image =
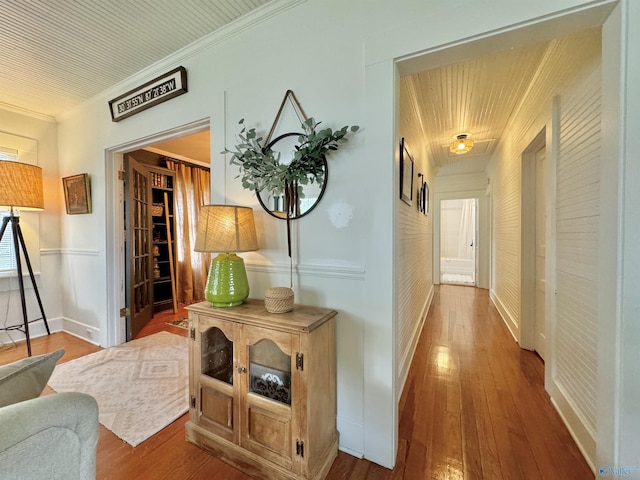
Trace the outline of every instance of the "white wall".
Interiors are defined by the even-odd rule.
[[[624,226],[622,242],[622,254],[624,269],[621,285],[623,291],[621,345],[621,383],[622,393],[620,401],[620,431],[617,439],[620,446],[619,460],[622,465],[637,465],[638,451],[638,432],[640,432],[640,419],[637,400],[640,396],[640,381],[638,381],[637,367],[640,363],[640,328],[638,320],[640,309],[640,300],[637,293],[640,289],[640,277],[638,273],[640,265],[640,255],[636,246],[640,244],[640,226],[638,210],[640,203],[640,173],[635,141],[640,130],[640,95],[637,88],[633,86],[640,73],[640,41],[638,28],[640,17],[640,5],[636,2],[624,2],[626,42],[623,49],[624,74],[622,103],[626,108],[621,112],[626,118],[623,126],[625,175],[621,188],[624,193],[622,222]]]
[[[422,181],[426,181],[433,192],[433,168],[426,154],[427,149],[423,138],[407,135],[405,139],[405,146],[414,159],[413,199],[411,206],[400,199],[399,181],[396,182],[395,209],[394,283],[396,287],[395,300],[397,311],[395,336],[397,375],[396,393],[398,400],[402,393],[420,333],[434,294],[432,273],[433,269],[433,194],[429,199],[430,208],[427,216],[420,212],[418,206],[418,195]],[[425,177],[418,177],[418,173],[422,173]]]
[[[514,25],[524,25],[531,18],[553,19],[555,12],[567,13],[591,2],[573,0],[542,0],[535,2],[492,1],[488,2],[434,0],[428,3],[405,0],[392,2],[309,0],[249,28],[222,32],[211,37],[211,45],[190,49],[139,74],[59,119],[60,176],[84,172],[92,174],[95,214],[62,218],[62,247],[69,252],[62,266],[64,315],[95,330],[103,344],[108,326],[119,320],[106,315],[111,299],[106,298],[107,244],[122,233],[107,231],[105,219],[112,205],[106,205],[106,181],[113,166],[105,163],[105,150],[205,118],[211,123],[212,199],[254,206],[263,250],[246,256],[253,291],[259,296],[263,288],[287,282],[283,224],[261,213],[252,193],[243,190],[220,150],[233,142],[240,117],[266,133],[286,89],[293,89],[308,114],[333,127],[356,124],[364,128],[329,161],[330,176],[326,195],[314,213],[296,223],[297,301],[338,308],[338,420],[341,448],[389,467],[394,464],[397,441],[398,359],[397,323],[400,319],[393,253],[402,237],[394,238],[397,211],[397,146],[401,132],[396,132],[397,81],[395,60],[442,49]],[[111,123],[106,101],[179,64],[187,67],[190,92],[118,123]],[[347,226],[338,228],[330,218],[336,210],[351,217]],[[458,11],[465,13],[454,30],[447,21]]]
[[[597,437],[597,465],[617,467],[623,466],[638,467],[638,454],[640,419],[637,399],[640,395],[640,383],[638,375],[640,332],[639,324],[640,297],[637,293],[640,289],[640,252],[637,247],[640,243],[640,165],[635,144],[640,126],[640,93],[635,85],[640,74],[640,31],[637,27],[640,21],[640,3],[633,1],[622,1],[603,29],[603,50],[606,54],[603,60],[603,150],[600,185],[601,196],[600,237],[601,247],[605,254],[601,256],[598,271],[602,286],[599,291],[598,394]],[[630,478],[640,477],[637,469]]]
[[[557,236],[547,242],[549,252],[555,244],[555,262],[547,272],[556,279],[546,297],[555,303],[555,315],[547,320],[548,349],[552,352],[546,363],[548,391],[592,466],[595,461],[595,424],[597,381],[597,293],[598,283],[596,267],[600,253],[598,243],[600,132],[600,32],[596,28],[582,33],[552,41],[537,79],[529,91],[533,93],[523,101],[519,114],[510,122],[494,159],[492,181],[495,198],[494,218],[496,253],[496,270],[492,296],[507,324],[518,340],[524,343],[521,313],[522,295],[520,253],[522,155],[538,133],[547,127],[558,130],[559,143],[548,155],[550,168],[555,167],[555,204],[550,205],[556,222],[550,230]],[[552,124],[552,95],[557,95],[558,125]]]
[[[560,142],[556,169],[557,175],[556,233],[557,237],[556,262],[556,308],[554,341],[556,348],[553,383],[557,390],[549,389],[557,397],[564,396],[586,430],[581,436],[588,438],[583,441],[591,461],[595,461],[595,446],[597,395],[598,291],[600,284],[598,272],[599,256],[606,253],[600,251],[598,239],[599,232],[600,198],[599,178],[601,157],[600,112],[601,69],[599,55],[585,71],[573,89],[560,97]]]

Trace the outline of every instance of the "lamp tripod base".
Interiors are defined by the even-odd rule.
[[[20,217],[15,215],[12,210],[9,216],[4,217],[0,231],[0,241],[1,241],[9,223],[11,223],[13,236],[14,249],[17,273],[21,300],[21,304],[23,319],[23,324],[0,328],[0,331],[18,330],[24,334],[26,338],[28,356],[31,356],[31,341],[30,337],[29,324],[39,320],[43,321],[46,329],[47,335],[50,335],[50,331],[32,268],[19,222]],[[28,321],[22,265],[20,255],[20,247],[21,247],[26,264],[42,317],[40,318]]]

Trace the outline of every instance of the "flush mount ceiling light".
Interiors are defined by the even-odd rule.
[[[474,143],[469,134],[465,133],[460,134],[456,135],[455,140],[451,142],[449,148],[451,153],[460,154],[464,154],[470,151],[473,147]]]

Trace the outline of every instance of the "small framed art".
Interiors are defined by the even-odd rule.
[[[91,213],[92,209],[91,202],[91,195],[89,175],[85,173],[62,178],[64,192],[66,211],[67,214],[84,214]]]
[[[400,199],[409,205],[412,205],[413,195],[413,175],[414,161],[407,149],[406,150],[404,136],[401,141],[400,148]]]
[[[418,173],[418,176],[420,179],[421,186],[418,192],[418,208],[420,212],[427,216],[429,208],[429,187],[427,183],[424,179],[425,177],[422,173]]]

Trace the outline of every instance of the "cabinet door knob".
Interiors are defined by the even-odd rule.
[[[246,373],[246,371],[247,371],[245,367],[237,367],[237,372],[241,374]]]

